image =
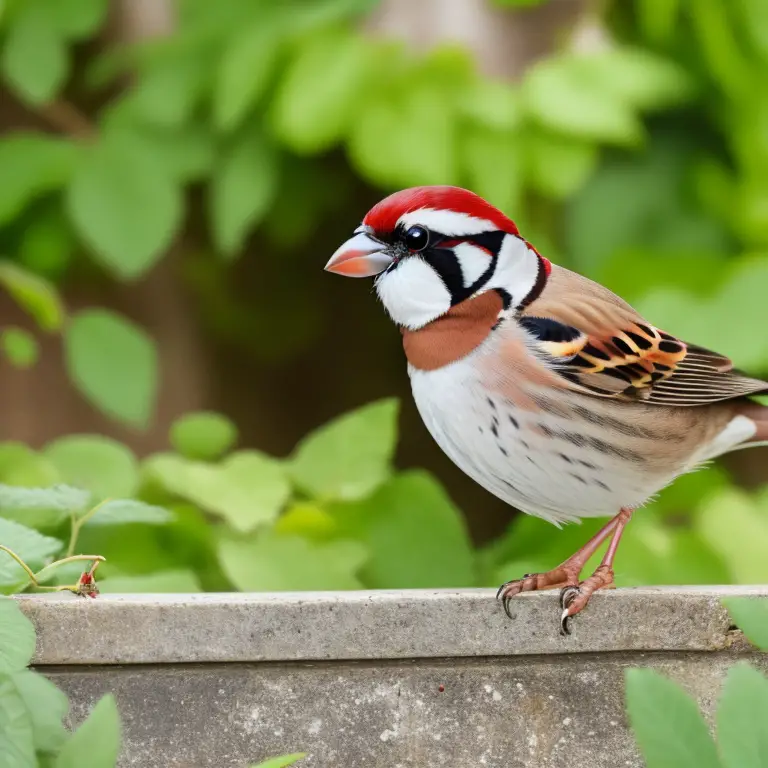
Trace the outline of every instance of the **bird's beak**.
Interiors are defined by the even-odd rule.
[[[387,245],[374,239],[364,232],[356,234],[337,249],[325,266],[325,270],[342,275],[352,277],[368,277],[376,275],[382,272],[393,262],[393,258],[387,251]]]

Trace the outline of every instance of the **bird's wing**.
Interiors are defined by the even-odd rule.
[[[636,400],[659,405],[693,406],[740,397],[768,390],[768,382],[748,377],[735,370],[729,358],[701,347],[686,343],[648,323],[630,306],[606,288],[568,270],[554,266],[543,292],[522,312],[519,323],[532,337],[545,358],[551,361],[555,370],[576,388],[599,396]]]

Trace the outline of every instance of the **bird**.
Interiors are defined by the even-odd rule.
[[[591,517],[611,518],[578,552],[547,572],[527,574],[501,585],[497,595],[511,619],[510,601],[520,593],[560,588],[560,633],[570,634],[570,620],[585,608],[596,591],[614,586],[614,559],[625,528],[636,511],[678,477],[727,452],[768,443],[768,409],[750,397],[768,391],[768,382],[739,372],[728,357],[679,338],[653,325],[607,287],[551,262],[521,235],[513,220],[474,192],[455,186],[419,186],[395,192],[371,207],[349,239],[334,252],[324,268],[331,273],[358,278],[374,277],[373,289],[390,318],[400,329],[413,398],[423,422],[439,446],[458,467],[488,491],[518,509],[559,526]],[[581,578],[587,561],[608,540],[604,557],[592,575]]]

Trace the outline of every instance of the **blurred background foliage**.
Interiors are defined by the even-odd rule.
[[[102,553],[105,590],[327,589],[490,585],[556,564],[587,539],[599,520],[561,530],[510,510],[462,476],[431,442],[410,400],[398,335],[366,290],[322,274],[322,264],[374,201],[396,188],[420,184],[457,184],[471,188],[508,213],[543,254],[610,286],[666,330],[730,355],[754,374],[768,375],[768,9],[762,0],[604,0],[426,0],[419,4],[388,0],[4,0],[0,2],[0,257],[0,341],[4,388],[0,458],[0,541],[37,567],[72,550]],[[764,448],[683,478],[634,520],[617,562],[618,584],[768,581],[768,493],[751,489],[766,478]],[[0,590],[24,587],[20,567],[0,562]],[[93,505],[108,497],[116,500],[84,520]]]

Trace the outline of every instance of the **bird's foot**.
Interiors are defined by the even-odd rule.
[[[509,618],[513,618],[510,612],[510,601],[517,595],[524,592],[561,588],[568,589],[572,584],[574,589],[578,581],[578,573],[562,565],[547,572],[541,573],[526,574],[520,579],[509,581],[501,585],[497,593],[497,599],[501,600],[505,612]]]
[[[603,564],[599,566],[591,576],[576,585],[567,585],[563,587],[560,594],[561,616],[561,634],[566,635],[570,634],[569,620],[583,610],[587,605],[594,592],[600,589],[610,588],[614,586],[614,573],[611,567]]]

